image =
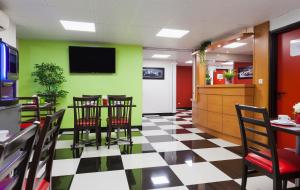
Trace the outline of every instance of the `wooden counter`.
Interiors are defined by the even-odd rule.
[[[253,105],[254,99],[254,85],[236,84],[232,84],[230,85],[217,85],[197,86],[197,90],[196,99],[193,103],[193,121],[194,125],[204,131],[212,134],[220,138],[223,138],[231,141],[235,143],[240,143],[240,132],[235,108],[235,104],[240,104]]]

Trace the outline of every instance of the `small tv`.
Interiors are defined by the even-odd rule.
[[[115,73],[115,48],[93,47],[70,46],[69,46],[69,63],[70,73]]]

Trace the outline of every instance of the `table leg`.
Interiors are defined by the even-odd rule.
[[[300,136],[297,136],[296,139],[296,152],[299,156],[300,154]],[[295,180],[297,188],[299,185],[300,187],[300,179],[298,178]]]

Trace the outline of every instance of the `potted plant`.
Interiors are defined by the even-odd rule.
[[[211,78],[209,74],[206,74],[206,85],[210,85],[211,83]]]
[[[206,50],[209,45],[211,45],[211,41],[206,41],[202,43],[199,48],[199,52],[200,64],[205,64],[206,62]]]
[[[224,71],[225,83],[226,84],[232,84],[232,79],[233,79],[235,75],[235,71],[233,70],[227,70],[229,71]]]
[[[300,124],[300,102],[298,103],[293,106],[295,115],[295,122],[296,124]]]
[[[34,82],[38,83],[42,88],[41,90],[37,92],[39,96],[44,97],[46,101],[55,103],[56,105],[56,100],[59,98],[65,97],[66,96],[68,92],[64,90],[61,89],[63,83],[67,81],[66,80],[63,74],[63,69],[59,66],[53,63],[43,63],[39,64],[35,64],[34,69],[33,73],[32,71],[32,75],[34,78]]]

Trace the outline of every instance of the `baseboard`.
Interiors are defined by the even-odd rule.
[[[183,109],[188,110],[192,110],[192,107],[181,107],[179,108],[175,108],[178,109]]]
[[[153,115],[166,116],[173,116],[177,113],[144,113],[141,115],[145,116],[149,115]]]
[[[61,128],[59,131],[59,133],[61,133],[69,131],[73,131],[73,128]],[[142,126],[140,125],[135,125],[131,127],[133,128],[131,129],[137,129],[142,130]],[[106,132],[107,131],[107,127],[101,127],[101,132]],[[91,132],[94,132],[94,130],[91,130]]]

